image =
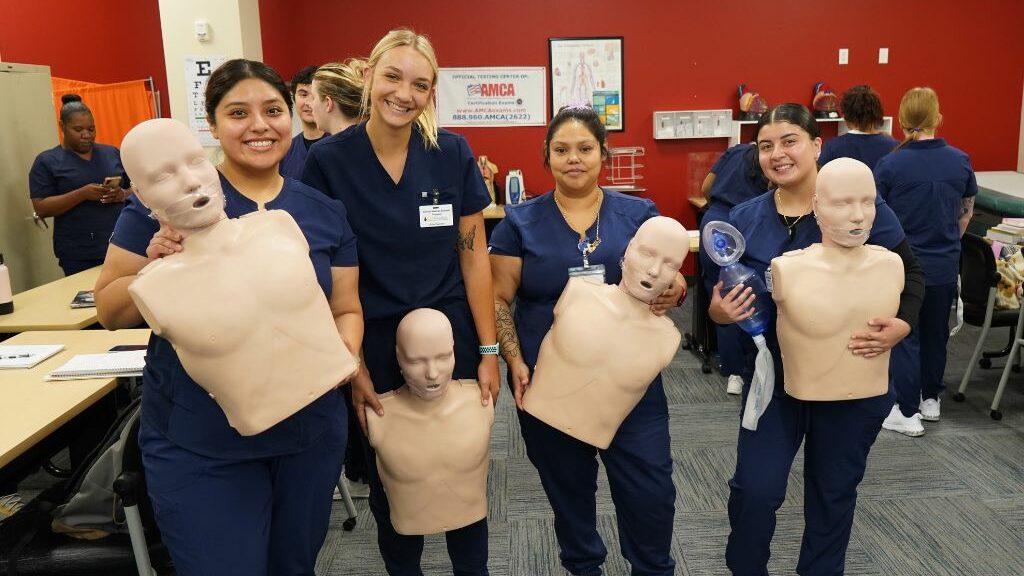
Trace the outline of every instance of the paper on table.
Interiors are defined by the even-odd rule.
[[[109,376],[127,377],[132,376],[141,376],[145,363],[145,350],[121,352],[112,352],[97,354],[84,354],[75,356],[62,366],[51,372],[47,375],[46,380],[64,380],[94,378]]]
[[[0,369],[27,368],[32,368],[44,360],[64,349],[64,345],[57,344],[53,345],[0,345]]]

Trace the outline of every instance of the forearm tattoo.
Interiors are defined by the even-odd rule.
[[[970,196],[972,197],[963,198],[961,203],[962,207],[962,216],[972,211],[975,201],[975,196]]]
[[[457,247],[460,251],[468,250],[473,251],[475,242],[476,230],[476,226],[475,223],[465,235],[460,231],[458,236]]]
[[[507,361],[512,358],[515,358],[521,355],[520,344],[509,306],[501,300],[495,300],[495,305],[496,321],[498,342],[501,348],[502,357]]]

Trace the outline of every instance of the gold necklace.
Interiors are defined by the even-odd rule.
[[[595,239],[591,242],[585,233],[586,229],[582,232],[575,229],[570,222],[568,215],[564,208],[558,200],[557,192],[552,192],[554,201],[565,222],[571,229],[579,234],[579,241],[577,247],[583,255],[584,268],[589,265],[588,258],[589,254],[593,253],[601,243],[600,232],[600,210],[603,203],[603,190],[600,194],[595,211],[595,220],[596,224],[595,233]]]
[[[787,229],[789,237],[792,238],[794,234],[794,228],[804,217],[812,211],[811,205],[808,205],[807,212],[799,215],[790,223],[789,220],[790,217],[781,213],[782,203],[780,194],[777,188],[776,193],[776,197],[778,212],[783,224]]]

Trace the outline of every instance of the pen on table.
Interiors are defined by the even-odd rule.
[[[14,359],[31,357],[31,353],[22,353],[24,354],[10,355],[0,355],[0,360]]]

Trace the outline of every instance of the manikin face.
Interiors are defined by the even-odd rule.
[[[548,148],[549,165],[557,187],[563,193],[589,193],[596,187],[602,165],[602,150],[598,140],[585,124],[575,120],[568,120],[561,124],[552,135]]]
[[[295,87],[294,94],[294,107],[298,114],[300,120],[303,124],[310,125],[314,124],[314,119],[312,105],[314,99],[314,95],[310,84],[299,84]]]
[[[67,122],[61,124],[64,139],[63,143],[66,148],[80,154],[87,154],[92,151],[95,139],[96,131],[95,123],[92,114],[87,112],[78,112],[71,115]]]
[[[440,312],[429,309],[417,309],[407,315],[400,323],[397,334],[397,359],[406,383],[415,395],[425,400],[434,400],[444,395],[455,368],[454,342],[450,321]]]
[[[760,130],[757,137],[759,160],[763,173],[778,186],[784,188],[797,186],[809,178],[813,178],[816,172],[816,163],[821,147],[821,138],[812,138],[805,130],[794,124],[782,121],[764,125]]]
[[[224,199],[217,172],[196,138],[184,124],[168,119],[156,119],[141,123],[128,133],[122,143],[121,154],[122,162],[140,199],[152,212],[154,216],[180,230],[192,230],[211,225],[224,217]]]
[[[656,217],[648,220],[640,227],[628,246],[624,257],[621,286],[624,291],[639,300],[649,303],[671,286],[686,256],[689,246],[689,240],[685,228],[673,219],[666,217]]]
[[[434,74],[428,59],[411,46],[398,46],[383,53],[377,63],[370,71],[372,84],[370,94],[371,114],[379,120],[394,128],[404,128],[417,119],[433,96],[434,88]]]
[[[815,216],[822,233],[822,244],[826,246],[856,247],[864,244],[869,236],[876,212],[875,206],[876,190],[871,170],[864,163],[848,158],[840,158],[827,163],[818,174],[813,204]]]

